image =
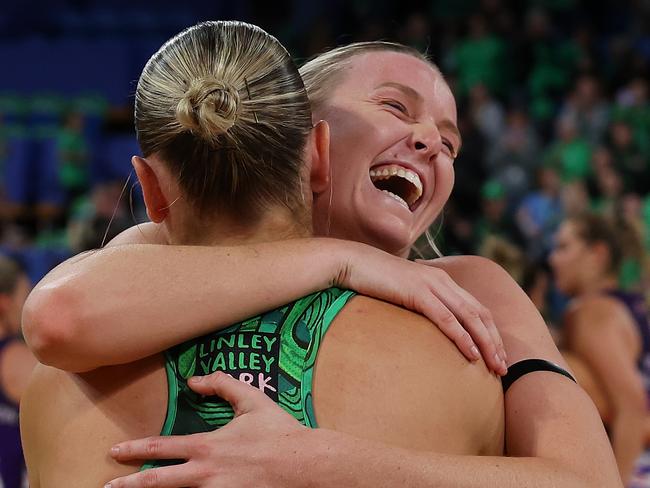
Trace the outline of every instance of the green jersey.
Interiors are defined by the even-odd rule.
[[[165,365],[168,383],[168,404],[166,418],[161,434],[165,436],[211,431],[226,425],[234,416],[233,410],[227,402],[218,397],[203,397],[190,390],[186,380],[193,376],[207,375],[216,371],[222,371],[261,390],[300,422],[309,427],[316,427],[312,399],[312,379],[314,366],[322,339],[334,318],[355,292],[331,288],[313,294],[289,304],[236,324],[226,329],[195,338],[174,347],[165,352]],[[143,465],[143,469],[168,463],[154,462]]]

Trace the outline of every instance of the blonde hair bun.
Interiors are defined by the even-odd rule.
[[[238,116],[241,102],[238,90],[232,86],[211,76],[191,80],[188,88],[176,107],[176,117],[179,123],[183,128],[208,141],[214,141],[215,136],[225,133],[235,124]]]

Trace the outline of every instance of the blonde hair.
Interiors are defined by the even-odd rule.
[[[333,88],[340,82],[345,70],[349,67],[350,62],[353,57],[372,52],[395,52],[410,55],[430,65],[440,75],[438,67],[431,61],[427,55],[420,52],[414,48],[397,43],[381,41],[370,41],[368,42],[359,42],[335,48],[313,58],[302,66],[299,70],[304,82],[311,103],[312,111],[318,110],[326,103]]]
[[[317,112],[327,103],[332,91],[340,82],[353,57],[373,52],[394,52],[408,55],[427,63],[440,77],[444,78],[436,64],[426,55],[414,48],[397,43],[381,41],[371,41],[367,42],[359,42],[335,48],[313,58],[302,66],[299,70],[307,91],[313,112]],[[443,255],[434,241],[435,237],[428,228],[418,241],[426,243],[435,256],[439,257]],[[429,255],[429,251],[422,248],[415,242],[411,250],[413,255],[423,258],[434,257]]]
[[[288,53],[276,39],[258,27],[241,22],[227,21],[212,21],[198,24],[183,31],[165,43],[148,61],[139,79],[135,102],[135,119],[137,136],[143,155],[158,154],[177,178],[184,195],[202,217],[222,210],[249,219],[259,217],[262,211],[276,203],[295,211],[304,209],[304,200],[300,189],[304,147],[311,127],[310,105],[302,80]]]

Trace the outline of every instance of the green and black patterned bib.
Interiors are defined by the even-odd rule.
[[[202,397],[191,390],[187,384],[187,378],[223,371],[236,378],[260,389],[304,425],[313,428],[317,426],[313,411],[312,394],[312,381],[313,369],[321,342],[333,319],[355,293],[337,288],[332,288],[305,297],[290,304],[239,323],[221,331],[208,334],[188,341],[166,351],[165,358],[169,394],[166,419],[161,434],[165,436],[203,432],[214,430],[227,424],[235,416],[229,404],[218,397]],[[165,462],[146,463],[142,469],[169,463]]]

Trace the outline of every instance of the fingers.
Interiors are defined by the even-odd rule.
[[[431,266],[432,277],[427,276],[429,293],[434,295],[444,305],[444,310],[436,303],[431,304],[431,313],[438,315],[427,316],[436,323],[439,327],[457,346],[462,353],[470,360],[477,360],[481,354],[489,369],[503,376],[507,371],[505,353],[500,336],[489,311],[484,307],[469,293],[455,283],[444,271]],[[432,266],[425,261],[417,261],[423,264]],[[430,296],[425,301],[432,300]]]
[[[485,362],[492,370],[501,375],[507,374],[507,358],[505,350],[503,346],[503,342],[489,310],[482,306],[473,296],[459,286],[457,292],[469,306],[471,311],[466,315],[470,315],[474,318],[466,319],[462,319],[472,337],[478,344]]]
[[[507,370],[507,354],[501,336],[491,315],[488,310],[488,316],[483,316],[482,314],[482,319],[491,335],[499,351],[499,354]]]
[[[151,437],[128,441],[118,444],[111,449],[110,453],[113,458],[119,462],[123,462],[153,459],[188,459],[198,450],[197,447],[198,440],[201,434],[193,434],[195,435],[160,437]]]
[[[196,482],[196,477],[190,464],[185,462],[184,464],[151,469],[115,479],[106,484],[103,488],[173,488],[194,487],[198,486]]]
[[[420,306],[416,307],[420,313],[424,315],[436,325],[458,348],[461,352],[468,360],[473,361],[480,359],[481,355],[474,341],[468,332],[461,324],[456,317],[444,303],[436,297],[429,294],[422,300]]]
[[[206,376],[193,377],[188,380],[188,384],[195,392],[205,395],[217,395],[230,403],[235,413],[235,417],[257,410],[266,408],[270,406],[275,406],[274,402],[258,389],[233,378],[227,374],[220,372],[216,372]]]

